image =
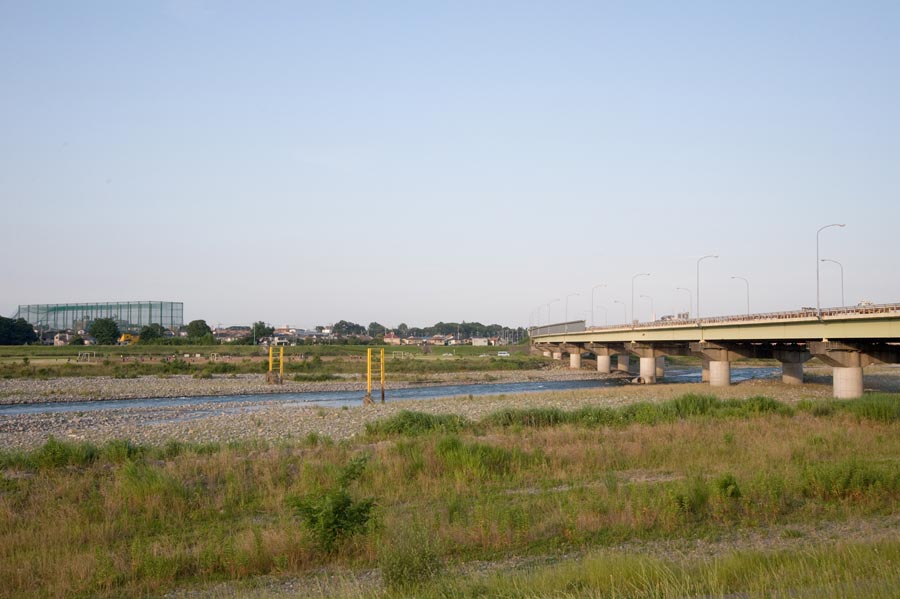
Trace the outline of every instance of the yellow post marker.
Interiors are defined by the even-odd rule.
[[[274,351],[274,347],[270,345],[269,350],[269,369],[268,367],[269,372],[272,372],[273,368]]]
[[[279,364],[279,375],[281,380],[283,380],[284,374],[284,347],[282,346],[280,347]]]
[[[364,398],[364,404],[372,403],[371,397],[372,385],[372,349],[368,347],[367,352],[367,392]]]
[[[380,360],[381,398],[381,402],[384,403],[385,399],[385,352],[384,348],[381,348],[380,353]]]

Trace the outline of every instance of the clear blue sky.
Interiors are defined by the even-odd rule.
[[[537,305],[569,295],[569,317],[584,317],[594,284],[611,322],[622,320],[633,273],[652,272],[637,281],[636,296],[650,295],[658,315],[687,309],[687,294],[673,291],[677,285],[694,289],[696,257],[717,252],[722,258],[703,262],[701,290],[704,315],[741,313],[745,308],[745,287],[734,275],[749,278],[753,311],[792,309],[815,303],[815,230],[826,223],[848,224],[822,232],[822,256],[843,262],[847,301],[900,302],[900,2],[323,2],[0,2],[0,195],[4,223],[0,237],[0,314],[11,315],[19,303],[154,299],[184,301],[186,318],[226,324],[257,320],[306,326],[342,320],[418,325],[457,320],[527,325]],[[822,304],[841,303],[838,266],[822,264]],[[637,317],[649,316],[649,301],[637,297]],[[565,302],[556,302],[550,319],[563,320]]]

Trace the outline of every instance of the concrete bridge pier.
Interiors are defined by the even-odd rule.
[[[644,384],[650,384],[656,383],[657,365],[657,359],[652,357],[640,357],[640,378]]]
[[[804,382],[803,363],[812,358],[811,354],[805,350],[790,348],[776,348],[772,350],[772,356],[780,362],[782,366],[782,382],[786,384],[801,384]]]
[[[746,348],[731,344],[721,344],[702,341],[690,344],[691,351],[696,355],[700,355],[703,360],[703,375],[707,375],[710,385],[716,387],[731,385],[731,362],[741,358],[752,356],[752,349]]]
[[[552,353],[548,350],[544,350],[541,354],[545,357],[551,357],[552,355]]]
[[[626,354],[617,354],[617,362],[616,371],[628,373],[629,371],[629,367],[630,355]]]
[[[701,382],[706,383],[710,382],[710,360],[704,357],[702,358],[701,371]]]
[[[716,387],[728,386],[732,383],[730,378],[731,374],[730,362],[725,360],[714,360],[709,362],[709,379],[710,385]]]
[[[562,360],[562,351],[558,350],[554,350],[552,354],[552,358],[555,360]]]
[[[863,380],[863,367],[833,367],[833,394],[834,398],[847,399],[862,397],[864,391]]]
[[[665,375],[666,360],[664,356],[661,356],[656,358],[655,372],[656,378],[663,378]]]
[[[596,355],[597,365],[597,372],[607,374],[609,374],[611,370],[611,357],[607,355]]]
[[[782,362],[782,382],[786,384],[799,385],[804,383],[804,371],[802,362]]]
[[[570,361],[570,369],[580,369],[581,367],[582,358],[580,350],[574,349],[570,351],[569,355]]]

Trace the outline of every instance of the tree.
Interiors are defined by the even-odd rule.
[[[400,323],[397,327],[397,333],[400,337],[404,337],[408,336],[409,328],[407,324],[405,323]]]
[[[203,337],[212,333],[211,329],[206,322],[207,321],[201,319],[192,321],[186,327],[187,336],[190,338],[198,338]]]
[[[15,319],[0,317],[0,345],[22,345],[36,342],[38,338],[31,324],[21,318]]]
[[[384,335],[387,327],[376,322],[371,322],[367,328],[368,336],[375,337],[379,335]]]
[[[336,335],[348,336],[353,335],[362,335],[366,334],[366,328],[359,324],[343,320],[341,320],[333,326],[332,332]]]
[[[157,323],[153,323],[142,327],[139,333],[139,343],[150,343],[164,337],[165,333],[164,327]]]
[[[258,321],[253,324],[251,330],[251,338],[256,342],[263,338],[271,335],[275,332],[273,327],[269,327],[262,321]]]
[[[108,318],[100,318],[93,321],[89,328],[89,332],[96,340],[99,345],[115,345],[120,334],[120,332],[115,320]]]

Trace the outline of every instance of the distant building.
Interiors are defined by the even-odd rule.
[[[174,331],[183,326],[183,303],[164,301],[133,301],[131,302],[114,302],[19,305],[14,318],[23,318],[37,329],[61,331],[76,329],[88,329],[90,323],[101,318],[109,318],[114,320],[121,331],[139,331],[144,325],[157,324]]]
[[[472,337],[471,341],[472,346],[476,346],[485,347],[490,344],[490,339],[483,337]]]
[[[384,335],[384,340],[385,344],[390,345],[401,345],[402,341],[401,337],[392,332],[391,332]]]

